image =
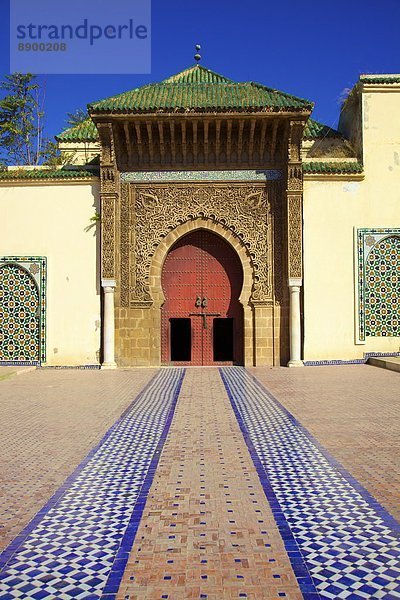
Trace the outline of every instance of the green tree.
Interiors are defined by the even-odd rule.
[[[4,95],[0,102],[0,163],[19,165],[39,165],[43,160],[48,158],[50,146],[49,141],[43,137],[43,121],[44,113],[43,109],[45,93],[36,81],[36,77],[31,74],[14,73],[6,76],[5,80],[0,83],[0,90],[3,90]]]
[[[86,111],[80,108],[73,113],[67,113],[67,122],[69,126],[73,127],[87,120],[88,119],[88,115]]]

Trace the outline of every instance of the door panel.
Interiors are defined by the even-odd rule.
[[[171,362],[175,364],[210,365],[220,361],[241,364],[243,359],[243,325],[242,308],[238,300],[241,291],[243,280],[242,268],[236,252],[220,237],[205,230],[199,230],[181,238],[170,251],[165,261],[162,274],[162,284],[165,300],[162,310],[162,362],[166,364]],[[182,319],[190,319],[191,331],[191,353],[183,354],[175,351],[179,346],[179,327],[188,327],[174,321]],[[223,327],[237,331],[233,343],[228,335],[224,349],[224,339]],[[231,325],[217,325],[214,334],[214,319],[230,319]],[[182,329],[180,334],[187,337],[187,333]],[[215,355],[215,342],[218,348]]]

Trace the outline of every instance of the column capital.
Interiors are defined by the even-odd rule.
[[[116,286],[116,281],[115,279],[103,278],[101,280],[101,286],[104,288],[110,287],[111,288],[115,288]]]
[[[291,287],[301,287],[302,285],[302,278],[297,278],[293,277],[288,279],[288,286]]]

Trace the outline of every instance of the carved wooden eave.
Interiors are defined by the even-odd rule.
[[[115,150],[116,164],[119,171],[166,169],[218,169],[251,167],[264,169],[271,166],[278,167],[286,164],[291,121],[301,122],[303,127],[310,112],[292,113],[285,112],[213,113],[197,113],[189,112],[182,114],[121,114],[95,115],[94,119],[99,130],[111,127]]]

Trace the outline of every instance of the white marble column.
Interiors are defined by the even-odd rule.
[[[102,279],[102,285],[104,294],[103,321],[103,362],[100,369],[115,369],[117,366],[115,362],[114,355],[115,321],[114,323],[114,294],[116,282],[112,279]]]
[[[289,278],[290,304],[290,359],[287,366],[290,367],[299,367],[304,366],[301,357],[301,327],[300,304],[300,294],[302,283],[302,279],[298,278]]]

